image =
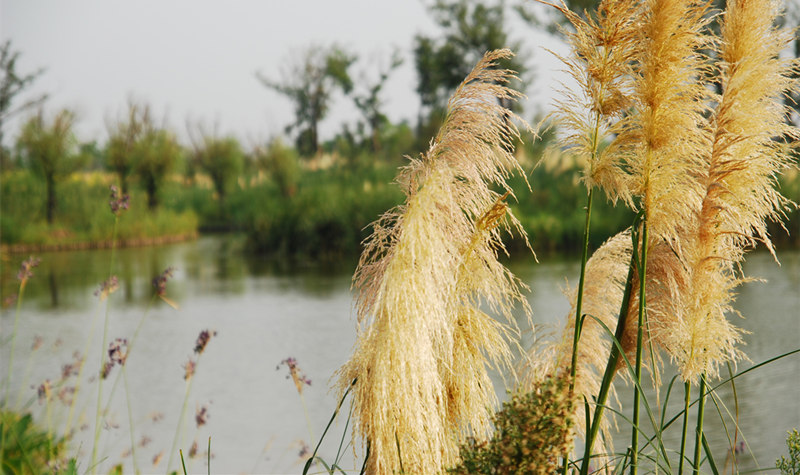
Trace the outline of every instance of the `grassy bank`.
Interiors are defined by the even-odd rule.
[[[371,233],[369,226],[383,211],[401,203],[402,191],[393,181],[395,172],[402,163],[398,160],[367,165],[335,164],[324,169],[302,168],[290,193],[268,174],[256,173],[243,177],[221,203],[209,180],[200,174],[190,180],[176,175],[165,183],[160,193],[160,207],[149,211],[145,192],[132,185],[130,208],[118,225],[118,244],[125,246],[159,244],[193,237],[204,231],[244,231],[253,250],[265,254],[306,258],[333,258],[360,253],[362,240]],[[46,224],[44,184],[28,171],[17,170],[3,173],[0,194],[0,239],[6,250],[24,252],[43,249],[77,249],[109,247],[115,216],[108,210],[109,186],[113,181],[112,175],[96,172],[78,173],[59,186],[56,218],[53,224]],[[536,252],[570,252],[579,249],[584,217],[585,193],[577,184],[579,165],[572,158],[556,157],[534,167],[533,159],[527,160],[526,175],[530,190],[521,175],[509,179],[517,198],[510,201],[511,209],[521,222]],[[630,210],[599,199],[593,209],[593,229],[590,245],[594,248],[631,223],[634,215]],[[800,245],[800,212],[795,208],[787,208],[786,230],[774,225],[771,233],[778,247]],[[781,178],[782,194],[795,201],[800,200],[800,177],[794,172]],[[523,241],[511,236],[509,246],[524,246]]]
[[[76,174],[59,186],[56,218],[53,223],[47,223],[44,214],[44,187],[42,182],[23,169],[3,174],[0,196],[0,238],[4,247],[12,251],[22,251],[42,249],[69,249],[107,247],[111,245],[115,216],[109,209],[109,186],[112,182],[110,177],[98,173]],[[125,219],[119,221],[117,228],[117,240],[120,245],[142,245],[190,238],[196,236],[198,225],[197,215],[191,210],[178,210],[165,207],[148,211],[143,193],[132,189],[130,206]]]

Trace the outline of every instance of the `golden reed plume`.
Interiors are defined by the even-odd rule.
[[[512,113],[499,104],[499,99],[516,99],[522,95],[506,86],[515,73],[496,68],[496,61],[513,55],[506,49],[487,53],[450,98],[446,119],[426,154],[406,167],[397,179],[406,194],[406,203],[382,216],[374,225],[354,277],[359,322],[358,337],[352,358],[338,371],[338,387],[342,392],[356,381],[353,390],[354,431],[368,447],[368,470],[372,473],[433,473],[458,462],[458,445],[469,435],[484,437],[490,432],[492,409],[497,403],[493,385],[486,372],[486,364],[508,366],[511,359],[506,337],[513,327],[502,325],[481,310],[486,307],[510,319],[511,308],[518,303],[528,310],[520,290],[525,286],[497,261],[497,252],[504,250],[498,233],[503,228],[525,234],[503,201],[511,192],[505,181],[511,172],[521,168],[514,157],[512,141],[519,136]],[[507,190],[503,196],[493,191],[491,185]]]
[[[780,12],[779,3],[773,0],[731,0],[724,15],[717,52],[719,58],[718,71],[722,92],[715,100],[716,104],[709,130],[712,141],[703,157],[705,166],[697,179],[703,189],[702,200],[682,238],[685,243],[682,257],[688,274],[682,294],[680,321],[663,336],[663,344],[676,361],[684,381],[696,381],[701,374],[716,377],[719,366],[743,356],[736,347],[742,332],[727,320],[726,314],[733,313],[734,288],[744,280],[736,266],[743,261],[745,251],[761,242],[774,254],[766,227],[767,220],[780,220],[783,206],[790,204],[776,189],[777,175],[791,164],[791,145],[799,136],[798,131],[785,120],[789,111],[783,104],[783,95],[799,86],[790,78],[798,69],[798,59],[781,59],[781,52],[790,44],[793,32],[775,27]]]
[[[559,143],[563,150],[577,156],[584,165],[583,181],[588,188],[598,186],[615,202],[619,197],[632,205],[631,198],[626,182],[627,176],[621,168],[621,155],[614,142],[609,146],[604,145],[621,132],[622,120],[633,102],[632,67],[637,49],[640,5],[629,0],[606,0],[599,5],[596,17],[585,19],[564,7],[544,2],[562,11],[575,30],[562,29],[572,53],[567,57],[554,54],[566,65],[566,70],[576,84],[576,88],[564,87],[560,92],[562,98],[554,102],[555,110],[548,118],[553,117],[563,135]]]
[[[584,183],[603,189],[610,200],[620,199],[634,209],[644,211],[649,232],[646,284],[646,311],[644,345],[652,350],[651,370],[658,381],[659,348],[677,363],[683,381],[696,381],[701,374],[716,377],[720,366],[744,356],[738,348],[741,331],[728,321],[736,287],[745,280],[739,267],[746,251],[760,242],[772,251],[766,226],[768,220],[779,221],[788,202],[776,189],[777,176],[792,163],[790,156],[800,135],[786,120],[788,112],[781,99],[798,87],[799,59],[780,56],[792,38],[792,32],[775,27],[781,13],[778,0],[730,0],[722,21],[720,38],[710,33],[710,1],[693,0],[604,0],[588,21],[558,5],[576,30],[566,34],[574,53],[564,61],[580,89],[566,92],[555,115],[566,134],[560,145],[585,159]],[[599,319],[613,330],[621,304],[626,262],[632,247],[621,234],[602,246],[587,263],[583,313]],[[595,395],[609,347],[608,335],[588,320],[580,339],[575,387],[578,397]],[[527,387],[535,387],[537,377],[569,364],[575,323],[568,318],[566,328],[556,341],[534,350],[535,369]],[[620,341],[631,362],[636,346],[639,277],[634,273],[626,327]],[[720,82],[721,94],[714,94],[713,82]],[[542,362],[545,355],[553,355],[552,361]]]

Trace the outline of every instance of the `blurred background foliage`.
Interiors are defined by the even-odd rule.
[[[119,224],[119,239],[132,244],[195,236],[197,232],[243,231],[254,250],[279,256],[333,257],[359,253],[361,240],[369,234],[369,226],[382,212],[400,203],[403,195],[392,182],[399,168],[427,149],[443,118],[447,98],[486,50],[510,46],[518,55],[500,66],[518,71],[521,81],[513,86],[523,91],[535,72],[529,46],[510,35],[509,21],[522,21],[530,27],[553,31],[565,26],[555,10],[536,11],[527,3],[437,0],[427,6],[439,34],[413,38],[412,57],[404,59],[397,49],[378,61],[367,62],[340,45],[312,45],[286,59],[280,79],[257,73],[254,79],[285,96],[294,106],[294,117],[287,122],[284,134],[260,143],[243,144],[236,137],[219,135],[213,128],[187,122],[188,143],[180,143],[178,130],[156,118],[146,102],[129,99],[126,112],[107,123],[107,138],[80,143],[73,134],[75,115],[69,110],[49,111],[44,96],[20,103],[18,95],[45,71],[17,71],[17,52],[9,40],[0,46],[0,131],[10,115],[29,114],[14,144],[4,144],[0,153],[0,242],[13,248],[102,246],[109,241],[114,217],[108,208],[109,185],[116,185],[131,196],[131,206]],[[556,143],[557,130],[544,128],[539,139],[524,135],[516,150],[526,174],[512,179],[516,200],[511,207],[527,231],[536,252],[576,250],[583,225],[583,190],[574,158],[560,151]],[[414,65],[420,110],[415,121],[391,122],[386,113],[385,84],[405,61]],[[626,226],[633,220],[626,209],[601,202],[593,212],[593,247]],[[323,141],[317,131],[332,109],[350,101],[360,115],[354,123],[345,123],[333,137]],[[787,208],[789,234],[776,225],[773,234],[778,245],[800,244],[800,215],[796,208]],[[800,179],[794,169],[779,178],[784,196],[800,202]],[[576,12],[595,8],[597,0],[569,0],[566,4]],[[511,103],[505,104],[536,125],[540,117]],[[787,10],[786,21],[796,25],[800,12]],[[795,36],[793,51],[800,54],[800,42]],[[521,240],[512,238],[510,246],[523,245]]]

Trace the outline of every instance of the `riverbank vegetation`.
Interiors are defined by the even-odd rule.
[[[507,48],[488,52],[442,105],[443,78],[431,78],[430,117],[417,129],[376,119],[354,134],[346,130],[322,144],[316,131],[328,98],[318,96],[316,110],[299,112],[295,127],[302,129],[293,147],[276,139],[247,151],[233,138],[204,133],[189,146],[179,144],[175,132],[153,120],[146,106],[132,105],[105,145],[77,144],[69,133],[71,114],[59,111],[49,123],[41,112],[29,120],[2,177],[2,240],[6,245],[82,246],[192,235],[197,230],[244,230],[253,249],[268,253],[316,258],[363,252],[353,280],[359,326],[353,354],[334,377],[342,401],[351,396],[352,443],[369,473],[511,472],[565,473],[720,472],[702,424],[713,404],[723,425],[736,426],[728,443],[734,466],[739,443],[738,408],[731,415],[716,391],[751,369],[734,373],[735,363],[745,360],[741,330],[729,321],[737,287],[748,280],[740,268],[746,253],[760,244],[775,254],[769,226],[798,227],[796,149],[800,131],[788,123],[781,97],[796,90],[797,60],[779,59],[790,35],[774,25],[780,11],[773,0],[730,1],[716,32],[709,28],[710,4],[685,0],[604,0],[594,18],[584,18],[562,6],[556,7],[575,29],[567,36],[574,54],[565,60],[578,85],[558,107],[552,131],[536,143],[512,105],[520,96]],[[582,254],[578,286],[568,291],[572,307],[560,333],[523,349],[516,346],[521,331],[512,310],[518,306],[529,316],[525,287],[499,259],[504,252],[530,245],[536,250],[577,250]],[[137,337],[110,339],[107,297],[119,286],[112,272],[98,291],[102,340],[95,376],[97,394],[92,453],[79,467],[94,472],[102,459],[100,435],[114,391],[102,386],[114,369],[127,387],[125,364]],[[334,49],[313,51],[305,60],[317,64],[321,90],[353,88],[345,72],[354,59]],[[185,368],[186,392],[165,470],[176,468],[189,396],[198,361],[216,331],[202,330]],[[629,427],[630,440],[615,450],[608,430],[614,390],[632,392],[632,407],[613,409]],[[668,398],[683,388],[683,407],[670,414],[666,402],[648,400],[642,387],[646,369]],[[506,374],[513,394],[501,411],[488,367]],[[154,279],[152,301],[177,306],[165,293],[170,267]],[[3,408],[8,407],[19,311],[11,338]],[[308,95],[314,84],[295,88],[262,78],[265,84],[289,96]],[[683,424],[680,447],[667,447],[661,436],[669,426]],[[19,271],[18,309],[36,260],[30,258]],[[0,466],[10,457],[15,431],[0,435]],[[75,377],[77,392],[88,355],[82,353],[63,379]],[[291,358],[285,361],[300,396],[306,380]],[[675,364],[678,373],[665,385],[660,379],[663,359]],[[133,471],[138,472],[133,422],[128,401]],[[437,57],[448,52],[421,38],[419,47]],[[51,457],[61,456],[61,439],[44,440]],[[197,407],[195,425],[205,425],[207,408]],[[313,452],[307,462],[335,471]],[[524,350],[522,369],[513,365],[514,351]],[[14,426],[25,420],[13,413],[3,418]],[[40,396],[50,401],[49,382]],[[64,432],[70,435],[71,411]]]

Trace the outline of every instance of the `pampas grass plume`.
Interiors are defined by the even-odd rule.
[[[701,374],[716,376],[720,366],[744,356],[735,346],[741,342],[741,331],[726,319],[726,314],[731,314],[735,287],[744,280],[736,266],[743,261],[745,251],[761,242],[774,254],[766,228],[767,220],[778,221],[788,201],[777,191],[777,175],[791,164],[791,146],[798,138],[798,129],[789,125],[785,119],[788,112],[782,101],[783,95],[799,87],[791,78],[798,68],[798,59],[781,59],[781,52],[792,40],[792,32],[774,27],[780,12],[779,3],[774,0],[730,0],[723,19],[718,50],[722,94],[718,99],[710,129],[713,141],[706,156],[706,164],[699,180],[704,190],[702,202],[686,234],[685,258],[688,275],[681,312],[684,316],[679,326],[671,331],[666,346],[678,364],[682,379],[695,382]]]
[[[505,180],[519,165],[513,155],[513,141],[519,134],[510,111],[499,105],[499,99],[517,99],[521,94],[505,86],[514,73],[495,68],[497,60],[511,56],[507,49],[487,53],[450,98],[444,124],[425,155],[411,162],[397,178],[407,197],[405,204],[385,214],[375,224],[354,276],[359,322],[358,338],[352,357],[338,372],[338,387],[342,392],[355,381],[353,400],[354,430],[369,447],[367,470],[372,473],[433,473],[458,462],[458,445],[470,434],[483,438],[490,432],[492,408],[497,404],[495,392],[486,372],[486,364],[507,365],[511,358],[505,335],[513,328],[499,323],[481,310],[486,307],[508,318],[515,303],[526,304],[520,293],[524,286],[497,261],[497,252],[502,250],[499,234],[502,227],[524,233],[504,202],[511,193]],[[492,190],[491,184],[507,191],[503,196]]]

